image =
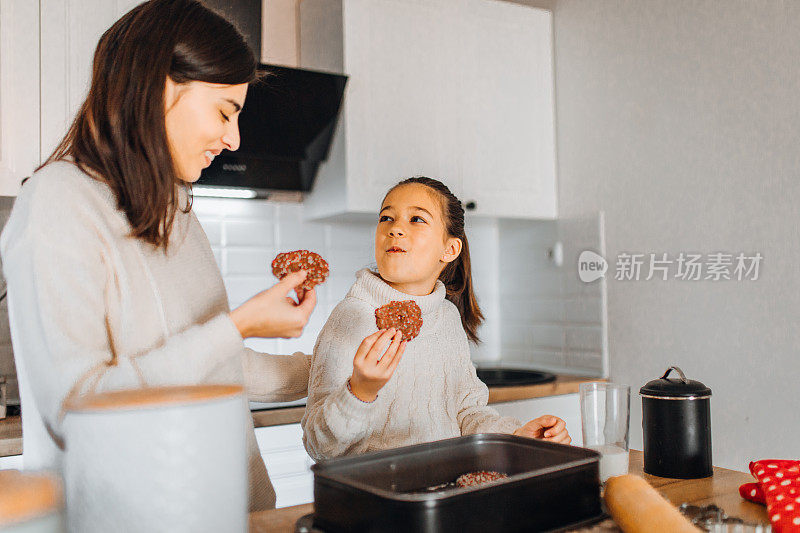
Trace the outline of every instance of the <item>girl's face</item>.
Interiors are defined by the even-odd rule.
[[[216,84],[194,81],[179,85],[167,77],[165,93],[166,123],[166,130],[172,156],[178,176],[186,182],[194,182],[198,180],[202,170],[210,165],[213,158],[224,149],[235,151],[239,146],[238,115],[243,106],[247,90],[247,84],[231,85]]]
[[[461,250],[461,240],[447,235],[442,209],[436,192],[421,184],[407,184],[398,187],[389,193],[382,204],[375,236],[375,257],[381,277],[395,289],[411,295],[427,295],[433,291],[437,278],[447,264],[457,258]]]

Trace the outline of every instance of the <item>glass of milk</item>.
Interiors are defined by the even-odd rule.
[[[630,387],[626,385],[603,382],[581,383],[579,391],[582,423],[583,446],[598,451],[601,455],[599,467],[600,480],[603,484],[608,478],[628,473],[629,451]]]

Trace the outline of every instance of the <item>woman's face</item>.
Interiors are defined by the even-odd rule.
[[[166,130],[171,152],[179,177],[186,182],[194,182],[198,180],[202,170],[210,165],[213,158],[224,149],[234,151],[238,149],[240,142],[238,126],[238,116],[243,106],[247,90],[247,84],[231,85],[215,84],[197,81],[179,84],[168,78],[165,90]]]

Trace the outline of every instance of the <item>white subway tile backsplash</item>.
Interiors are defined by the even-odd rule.
[[[204,218],[213,217],[219,217],[223,215],[230,201],[224,199],[216,198],[194,197],[192,203],[192,210],[202,223]]]
[[[222,245],[222,219],[218,218],[205,218],[200,220],[201,225],[212,247]]]
[[[544,298],[538,297],[529,301],[531,317],[530,320],[534,323],[538,323],[549,324],[562,322],[565,318],[564,311],[564,305],[562,301],[555,301],[549,298]]]
[[[566,362],[569,367],[578,370],[585,370],[589,372],[595,371],[602,366],[602,353],[599,351],[590,351],[586,352],[574,351],[569,351],[566,355]]]
[[[600,298],[602,294],[602,286],[604,282],[600,279],[587,283],[581,281],[576,274],[570,273],[564,277],[564,295],[570,297],[579,297]],[[607,272],[606,276],[614,276],[613,272]],[[613,266],[608,267],[613,269]]]
[[[562,269],[553,263],[553,262],[548,256],[549,244],[547,248],[534,248],[511,250],[504,250],[502,259],[500,263],[500,269],[510,275],[517,276],[536,276],[542,273],[562,273]]]
[[[270,247],[275,243],[274,226],[271,221],[251,220],[226,220],[223,225],[224,229],[224,246],[234,246]]]
[[[263,200],[243,200],[200,197],[195,197],[192,205],[192,209],[199,218],[210,217],[217,217],[221,216],[229,218],[252,219],[272,219],[276,211],[276,204]]]
[[[331,249],[342,250],[340,249],[353,250],[369,250],[371,255],[374,249],[375,229],[375,223],[356,224],[350,223],[344,223],[329,226],[329,241]]]
[[[276,254],[271,248],[228,248],[226,251],[226,275],[264,275],[265,273],[271,275],[271,263]]]
[[[335,275],[348,277],[353,276],[356,271],[362,268],[371,268],[375,266],[375,260],[372,250],[340,249],[328,249],[325,257],[331,270],[331,275]]]
[[[523,295],[541,297],[560,297],[562,293],[563,273],[558,271],[550,272],[528,270],[510,273],[501,267],[499,281],[500,294],[502,298],[509,296],[518,296]]]
[[[565,336],[563,328],[558,326],[544,325],[533,325],[529,327],[530,345],[535,349],[544,349],[555,350],[562,349],[565,344]]]
[[[331,275],[326,281],[325,285],[327,286],[329,298],[333,305],[334,305],[343,299],[355,281],[355,276],[353,272],[352,274],[341,274]]]
[[[304,221],[304,212],[302,203],[278,203],[280,204],[275,204],[277,216],[279,221],[300,222]]]
[[[502,342],[504,347],[520,349],[540,349],[556,351],[562,350],[565,344],[565,333],[562,325],[535,325],[514,323],[516,324],[506,324],[504,331],[505,337]]]
[[[600,326],[587,326],[585,327],[568,327],[566,330],[566,347],[571,350],[584,351],[598,350],[598,347],[602,347],[602,330]]]
[[[499,222],[499,232],[504,246],[510,249],[515,249],[528,250],[532,248],[545,249],[558,240],[558,221],[534,221],[512,220],[503,220]]]
[[[602,311],[602,300],[598,297],[596,298],[567,298],[564,300],[565,316],[567,322],[575,324],[592,324],[601,325]]]
[[[325,247],[325,225],[318,223],[305,223],[298,221],[291,221],[284,218],[278,220],[277,229],[277,237],[280,250],[283,252],[300,249],[307,249],[322,254]]]
[[[240,305],[258,293],[274,285],[275,279],[270,274],[269,278],[266,274],[262,276],[246,276],[224,277],[224,282],[228,295],[229,304],[232,309]]]
[[[470,252],[470,260],[473,277],[484,278],[496,280],[500,257],[500,252],[497,221],[489,219],[468,220],[464,227],[467,235]]]
[[[524,368],[540,369],[550,371],[558,371],[566,366],[566,361],[564,353],[562,350],[555,351],[513,348],[503,349],[502,360],[502,366],[518,366]]]
[[[592,249],[602,254],[602,216],[591,216],[579,218],[544,222],[530,221],[499,221],[499,239],[502,256],[498,270],[501,308],[501,328],[502,364],[524,364],[552,371],[581,372],[600,376],[604,370],[602,355],[604,351],[603,280],[588,285],[580,281],[577,274],[577,257],[585,249]],[[559,266],[553,261],[551,252],[558,241],[562,244],[563,260]]]
[[[505,316],[512,317],[517,320],[524,321],[530,323],[558,323],[564,321],[564,303],[561,299],[549,297],[520,297],[508,296],[503,298],[502,303],[502,309]]]

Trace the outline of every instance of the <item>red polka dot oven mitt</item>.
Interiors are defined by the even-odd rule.
[[[775,533],[800,533],[800,461],[792,460],[776,460],[766,459],[750,462],[750,471],[758,481],[757,483],[748,483],[741,485],[739,491],[741,496],[746,499],[757,503],[766,504],[771,525]]]

